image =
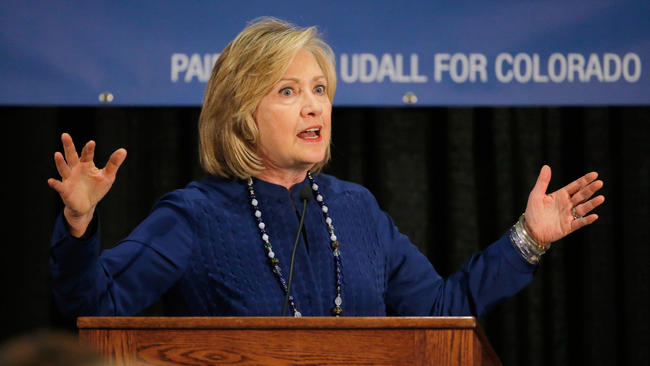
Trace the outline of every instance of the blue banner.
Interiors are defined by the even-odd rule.
[[[328,1],[310,2],[256,1],[66,1],[24,0],[0,4],[0,75],[3,81],[0,87],[0,105],[131,105],[135,106],[200,105],[211,69],[221,50],[251,20],[260,16],[274,16],[302,26],[317,25],[335,52],[339,85],[334,103],[339,106],[396,106],[410,104],[425,106],[568,105],[650,105],[650,0],[535,1]]]

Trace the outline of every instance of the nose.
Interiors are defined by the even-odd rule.
[[[318,117],[322,114],[323,108],[321,102],[318,98],[314,93],[303,93],[303,101],[301,111],[301,115],[304,117],[312,117],[310,118]]]

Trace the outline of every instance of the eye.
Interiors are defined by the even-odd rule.
[[[315,93],[320,95],[325,94],[326,88],[324,85],[319,85],[315,87],[314,90]]]
[[[293,88],[289,87],[287,87],[282,89],[281,88],[280,93],[283,97],[284,96],[288,97],[293,95],[294,91],[293,92]]]

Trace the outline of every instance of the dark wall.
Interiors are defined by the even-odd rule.
[[[335,108],[333,118],[333,160],[325,172],[365,185],[375,194],[382,208],[389,212],[397,224],[430,259],[439,272],[446,275],[456,270],[472,252],[482,249],[508,229],[524,209],[527,197],[544,162],[553,168],[551,191],[559,188],[588,171],[597,170],[605,182],[606,203],[596,211],[601,217],[595,224],[556,243],[541,265],[532,284],[525,291],[495,307],[482,321],[491,342],[506,365],[637,364],[648,360],[648,269],[650,170],[650,107],[573,108]],[[124,146],[129,155],[111,192],[99,206],[104,246],[109,248],[146,216],[154,202],[164,193],[204,176],[198,165],[196,124],[199,108],[36,108],[2,107],[0,113],[4,125],[2,201],[5,209],[1,263],[0,340],[37,328],[71,328],[59,318],[51,301],[48,268],[48,241],[54,221],[62,208],[58,195],[47,186],[46,179],[57,176],[52,157],[60,147],[60,133],[69,131],[79,146],[91,138],[97,141],[96,162],[103,166],[112,151]],[[144,314],[159,312],[155,305]]]

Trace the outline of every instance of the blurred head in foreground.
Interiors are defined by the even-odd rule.
[[[5,366],[107,366],[109,365],[92,349],[79,342],[79,340],[75,335],[60,331],[54,331],[42,330],[9,339],[0,346],[0,365]]]

